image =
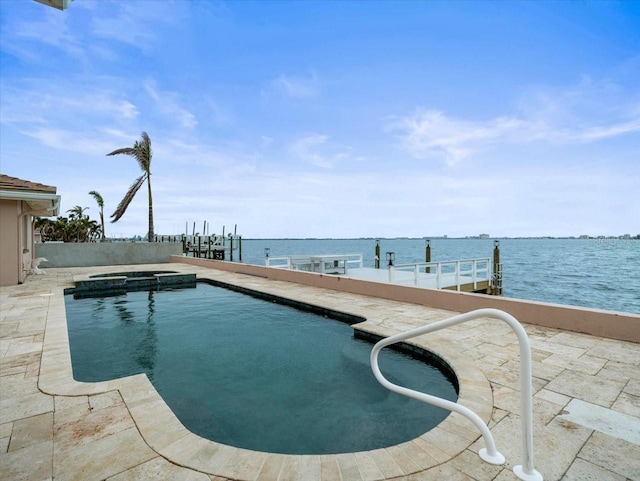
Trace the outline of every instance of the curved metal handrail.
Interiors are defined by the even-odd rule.
[[[513,316],[501,310],[485,308],[469,312],[385,338],[378,342],[372,350],[370,358],[372,370],[377,380],[385,387],[390,390],[426,403],[431,404],[461,414],[471,420],[480,431],[485,441],[486,447],[479,450],[479,456],[486,462],[499,465],[504,464],[505,460],[504,456],[497,451],[493,437],[487,426],[477,414],[465,407],[447,400],[406,388],[389,382],[382,374],[378,365],[378,354],[383,348],[395,343],[483,317],[495,318],[506,322],[514,331],[518,339],[520,350],[521,413],[522,443],[522,465],[518,465],[513,468],[515,475],[524,481],[543,481],[542,475],[534,469],[533,456],[532,388],[531,359],[531,350],[529,340],[523,327]]]

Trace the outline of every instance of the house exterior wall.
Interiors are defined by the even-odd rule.
[[[21,202],[12,200],[0,200],[0,286],[15,285],[22,281],[22,249],[20,245],[20,224]]]

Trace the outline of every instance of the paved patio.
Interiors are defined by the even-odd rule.
[[[99,383],[80,383],[72,380],[62,289],[73,286],[73,275],[141,269],[141,265],[86,268],[47,269],[45,275],[28,277],[24,285],[0,288],[0,480],[126,480],[149,479],[194,480],[384,480],[514,480],[513,466],[520,463],[519,370],[517,338],[504,323],[494,320],[478,320],[421,338],[416,342],[439,355],[453,367],[460,381],[460,403],[473,409],[489,424],[499,451],[507,457],[505,466],[492,466],[481,461],[476,452],[485,445],[477,430],[464,418],[454,413],[433,430],[407,443],[375,451],[321,456],[291,456],[255,452],[228,447],[197,437],[182,427],[144,375]],[[605,481],[640,480],[640,345],[534,326],[525,326],[532,345],[533,368],[535,467],[548,480],[592,480]],[[449,311],[173,263],[170,269],[195,273],[201,278],[210,278],[362,316],[368,320],[359,328],[385,336],[456,314]],[[167,269],[167,264],[145,266],[150,270]]]

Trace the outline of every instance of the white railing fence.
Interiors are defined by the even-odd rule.
[[[378,363],[378,355],[383,348],[395,343],[483,317],[499,319],[507,323],[515,332],[519,343],[520,355],[521,414],[522,464],[514,467],[513,471],[518,478],[524,481],[542,481],[544,477],[534,468],[533,453],[532,389],[531,356],[531,350],[529,340],[523,327],[514,317],[503,311],[495,309],[479,309],[407,331],[381,340],[373,348],[370,358],[371,366],[375,377],[383,386],[392,391],[460,414],[468,418],[480,431],[485,441],[486,447],[479,450],[479,456],[486,462],[499,465],[504,464],[505,460],[504,456],[497,451],[493,437],[487,426],[478,415],[469,409],[456,403],[424,393],[409,389],[389,382],[381,373]]]
[[[478,282],[491,281],[491,262],[489,258],[474,259],[397,265],[388,266],[388,271],[389,275],[388,279],[390,283],[413,283],[414,286],[419,286],[421,281],[427,281],[435,278],[435,286],[438,290],[444,286],[455,286],[456,290],[460,291],[462,285],[469,284],[473,284],[473,288],[476,289]]]
[[[266,267],[271,267],[323,273],[332,271],[332,269],[338,269],[342,273],[347,274],[350,269],[356,268],[363,269],[363,254],[338,254],[336,255],[306,255],[265,257],[265,263]]]

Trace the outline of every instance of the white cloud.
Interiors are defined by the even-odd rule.
[[[168,16],[164,2],[105,2],[101,0],[101,12],[90,16],[92,20],[90,26],[92,35],[96,37],[127,44],[144,51],[149,49],[156,40],[157,36],[155,32],[162,24],[168,24],[178,22],[180,15],[177,9],[178,5],[173,4],[172,14]]]
[[[119,93],[111,90],[95,88],[89,88],[85,90],[75,90],[71,92],[66,89],[64,84],[53,82],[49,80],[23,80],[12,85],[2,84],[2,121],[8,123],[28,123],[33,122],[58,124],[60,119],[68,119],[74,123],[78,124],[78,119],[87,117],[107,119],[135,119],[139,114],[137,107]]]
[[[393,121],[388,127],[391,131],[401,130],[400,139],[404,148],[413,156],[421,159],[438,158],[444,160],[448,166],[452,166],[471,154],[483,145],[497,141],[510,135],[522,128],[523,122],[517,119],[505,117],[498,118],[487,122],[474,122],[448,117],[439,111],[433,110],[422,112]]]
[[[108,152],[114,149],[113,142],[103,139],[99,139],[89,133],[83,133],[75,131],[51,128],[38,128],[22,132],[23,134],[38,140],[45,146],[64,151],[69,151],[89,155],[103,156]]]
[[[546,142],[561,145],[597,142],[606,139],[640,133],[640,109],[636,94],[626,92],[611,82],[594,83],[588,79],[582,79],[578,85],[562,89],[543,88],[539,87],[526,92],[518,105],[519,115],[505,115],[483,121],[474,121],[448,116],[437,110],[419,110],[411,115],[391,118],[386,130],[397,133],[402,148],[415,158],[440,160],[450,167],[469,157],[496,145],[519,145],[535,142]]]
[[[34,44],[43,44],[63,51],[68,55],[75,58],[84,58],[85,50],[78,36],[74,35],[69,25],[69,17],[52,10],[45,10],[39,21],[23,21],[13,24],[9,24],[7,28],[3,27],[3,48],[21,57],[26,58],[32,61],[41,58],[44,53],[32,48],[32,45],[23,43],[25,40]]]
[[[194,129],[198,124],[196,116],[179,104],[179,94],[164,91],[158,92],[154,82],[150,80],[144,83],[145,89],[151,98],[155,101],[155,105],[161,113],[171,120],[175,120],[183,127],[187,129]]]
[[[290,98],[301,100],[308,99],[314,99],[319,95],[320,89],[320,83],[315,73],[311,73],[304,76],[289,76],[282,74],[271,82],[270,90]]]
[[[289,152],[293,158],[301,160],[305,163],[318,167],[329,169],[338,163],[350,160],[361,160],[361,158],[353,156],[353,148],[330,141],[329,136],[316,133],[308,133],[293,142],[289,147]]]

